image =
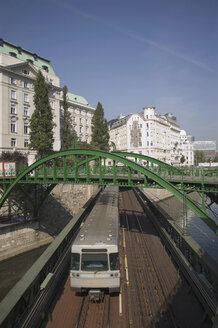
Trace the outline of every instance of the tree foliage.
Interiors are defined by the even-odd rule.
[[[181,159],[180,157],[180,162],[182,165],[185,161],[186,160],[184,155],[182,154]]]
[[[195,165],[199,165],[197,164],[202,163],[206,161],[205,155],[203,151],[201,150],[195,150],[194,153],[194,161]]]
[[[62,150],[66,150],[73,147],[73,140],[77,137],[76,132],[73,132],[72,122],[72,118],[68,108],[69,107],[67,101],[67,94],[68,90],[66,86],[64,86],[63,89],[63,109],[62,124],[61,128],[62,144],[61,148]]]
[[[92,118],[92,135],[91,146],[96,149],[108,151],[109,149],[109,135],[107,122],[105,118],[104,117],[104,110],[101,103],[99,102],[98,101],[97,107]]]
[[[218,162],[218,156],[215,156],[214,160],[212,161],[214,162]]]
[[[17,151],[13,151],[15,152],[2,152],[0,156],[0,161],[15,161],[16,163],[16,168],[19,169],[23,169],[28,166],[28,162],[27,155],[23,154],[24,153]]]
[[[53,138],[53,125],[54,127],[53,119],[53,115],[51,107],[49,101],[48,88],[46,84],[45,79],[43,75],[39,69],[36,79],[34,87],[34,101],[35,109],[32,115],[30,122],[30,141],[29,148],[37,151],[37,157],[40,158],[49,154],[52,152],[54,139]]]

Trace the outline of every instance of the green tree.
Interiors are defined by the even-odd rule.
[[[62,125],[61,130],[62,144],[61,148],[62,150],[66,150],[73,147],[73,140],[77,137],[76,132],[73,132],[72,122],[72,118],[70,113],[68,109],[67,94],[68,90],[66,86],[64,86],[63,89],[63,108]]]
[[[51,107],[49,102],[48,89],[43,75],[39,69],[36,79],[34,87],[34,101],[35,109],[32,115],[30,122],[30,141],[29,148],[37,151],[37,158],[40,158],[49,154],[52,152],[54,139],[53,138],[53,128],[54,124],[53,121],[53,115]]]
[[[194,152],[194,161],[195,165],[199,165],[197,164],[202,163],[206,161],[205,155],[203,151],[201,150],[197,150],[195,151]]]
[[[180,159],[180,163],[183,164],[185,161],[186,160],[184,155],[182,155]]]
[[[105,118],[104,117],[104,110],[101,103],[99,102],[98,101],[97,107],[92,118],[92,135],[91,146],[96,149],[108,151],[109,149],[109,135],[107,122]]]
[[[212,161],[214,162],[218,162],[218,156],[215,156],[214,160]]]
[[[21,170],[27,167],[28,165],[27,155],[26,155],[21,152],[17,151],[12,152],[8,152],[4,151],[6,152],[2,152],[0,156],[0,161],[15,161],[16,163],[16,168]]]

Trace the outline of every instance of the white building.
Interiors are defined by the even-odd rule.
[[[185,166],[189,166],[194,165],[194,154],[193,143],[189,142],[188,137],[186,133],[186,131],[182,130],[180,132],[180,153],[181,157],[183,155],[185,160],[183,164],[182,162],[181,165]]]
[[[193,147],[194,151],[199,150],[199,151],[203,151],[205,156],[206,161],[213,161],[216,155],[216,142],[215,140],[213,141],[193,141]]]
[[[53,149],[56,151],[60,150],[61,145],[60,130],[60,117],[62,96],[59,77],[55,74],[49,60],[14,45],[4,40],[0,39],[0,153],[3,151],[11,151],[18,150],[28,155],[29,164],[35,160],[35,152],[28,149],[29,137],[29,125],[31,116],[34,110],[34,104],[33,100],[34,92],[34,84],[38,70],[41,70],[49,87],[49,97],[51,106],[53,110],[54,126],[54,142]],[[68,96],[71,109],[73,113],[75,122],[74,127],[79,138],[84,141],[90,141],[91,132],[90,127],[90,120],[93,114],[94,110],[83,97],[77,96],[69,93]]]
[[[131,114],[127,116],[123,116],[109,122],[110,141],[116,145],[117,150],[137,153],[150,156],[170,164],[173,165],[180,165],[180,159],[182,155],[180,144],[180,129],[176,121],[176,119],[170,112],[164,115],[156,114],[154,106],[149,105],[143,108],[143,113]]]
[[[77,136],[81,141],[89,143],[91,142],[91,123],[95,108],[90,106],[85,98],[81,96],[76,95],[72,93],[68,92],[67,97],[69,108],[69,110],[71,114],[74,132],[76,132]],[[62,112],[63,105],[61,100],[61,112]],[[61,93],[61,98],[62,100],[62,91]]]

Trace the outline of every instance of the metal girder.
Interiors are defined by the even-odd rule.
[[[146,155],[139,154],[126,152],[122,152],[117,150],[115,150],[111,153],[117,154],[123,157],[132,157],[136,159],[140,159],[150,163],[155,164],[160,167],[165,168],[169,170],[171,171],[169,172],[174,172],[180,174],[182,174],[182,170],[176,167],[174,167],[164,162]]]
[[[94,160],[97,161],[98,159],[99,171],[99,184],[106,184],[103,180],[103,171],[104,167],[102,167],[101,162],[102,159],[107,158],[113,161],[113,183],[117,185],[116,174],[116,168],[115,163],[120,163],[129,168],[140,173],[146,177],[152,180],[160,186],[165,189],[166,189],[179,199],[180,201],[184,202],[184,193],[172,184],[154,172],[153,172],[147,167],[142,166],[137,163],[130,160],[114,152],[109,153],[104,151],[83,149],[72,149],[70,150],[64,151],[50,155],[37,161],[20,173],[7,189],[2,196],[0,200],[0,207],[1,207],[15,185],[21,181],[24,177],[28,178],[29,173],[35,170],[35,174],[37,174],[36,168],[44,164],[43,168],[46,176],[45,163],[53,160],[57,158],[63,158],[64,163],[64,178],[58,183],[66,183],[67,179],[66,164],[66,157],[71,155],[78,156],[85,155],[86,159],[76,163],[72,169],[76,173],[74,173],[77,178],[78,171],[78,167],[86,163]],[[217,223],[212,220],[208,214],[204,211],[192,200],[186,196],[185,201],[186,205],[200,217],[217,235],[218,233],[218,227]],[[78,183],[82,184],[82,181],[75,182],[76,181],[71,181],[71,183]],[[88,172],[86,172],[86,176],[83,178],[85,182],[87,178]],[[55,170],[53,170],[53,176],[55,176]],[[162,162],[158,161],[161,166]],[[130,156],[128,152],[126,156]],[[131,179],[130,175],[127,179]],[[163,163],[167,165],[169,164]]]

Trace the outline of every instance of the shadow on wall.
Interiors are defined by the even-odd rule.
[[[63,185],[58,185],[47,198],[42,207],[39,214],[39,230],[48,234],[53,237],[56,237],[78,211],[86,202],[98,188],[97,186],[85,186]]]

